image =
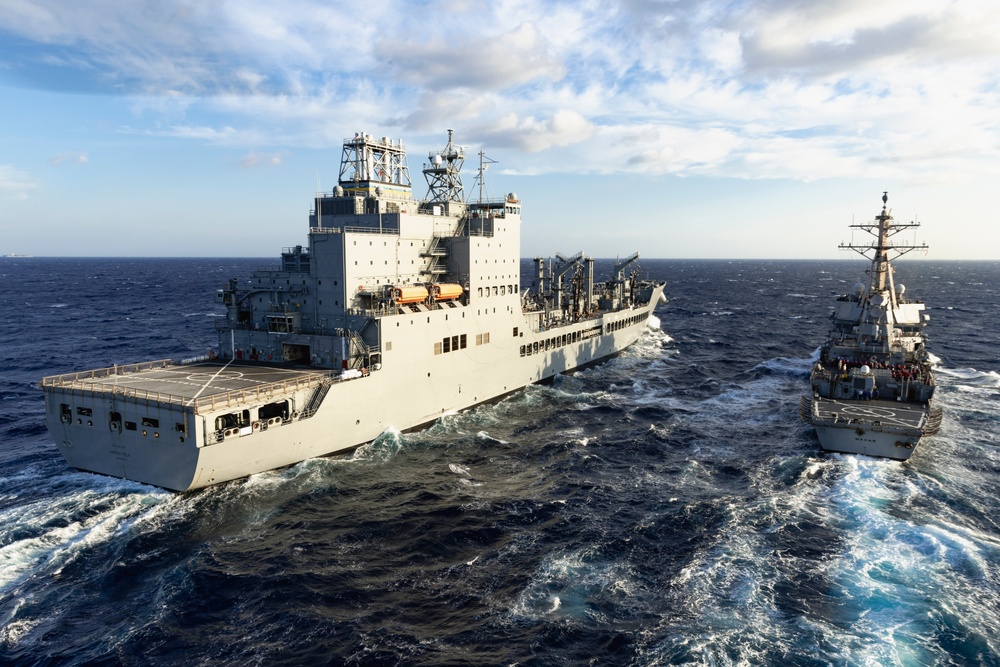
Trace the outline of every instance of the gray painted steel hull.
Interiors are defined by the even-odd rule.
[[[404,351],[396,364],[388,352],[383,369],[364,377],[333,383],[316,412],[306,417],[304,409],[318,384],[312,380],[248,401],[200,408],[122,393],[106,379],[99,388],[76,382],[42,384],[46,395],[48,428],[68,464],[79,469],[134,480],[178,491],[186,491],[290,465],[306,459],[347,451],[373,440],[388,430],[407,430],[431,423],[442,416],[507,395],[525,386],[604,360],[624,350],[640,336],[662,294],[662,285],[655,289],[647,305],[547,331],[527,331],[520,313],[510,315],[504,329],[516,319],[524,334],[504,340],[499,335],[491,344],[462,350],[460,354],[422,358],[419,363],[406,363]],[[297,413],[288,420],[275,418],[249,429],[231,429],[222,440],[214,440],[213,421],[217,415],[275,400],[288,400]],[[604,333],[573,344],[561,345],[543,353],[521,357],[521,346],[598,326]],[[136,430],[111,430],[106,417],[109,403],[127,419],[134,409],[133,424],[153,416],[158,427],[136,426]],[[202,378],[224,367],[219,364],[174,367],[177,373]],[[422,334],[408,334],[407,340],[426,349],[442,332],[433,326]],[[60,418],[64,405],[91,412],[89,417]],[[127,374],[111,378],[117,382],[129,379]],[[400,325],[415,319],[402,314]],[[387,330],[392,330],[394,318],[387,318]],[[176,428],[186,425],[183,436]],[[500,330],[491,316],[492,328]],[[614,325],[627,320],[628,326]]]
[[[617,354],[638,339],[663,296],[663,284],[639,279],[637,269],[626,275],[639,253],[614,264],[609,281],[595,282],[593,260],[581,252],[571,258],[535,259],[532,288],[522,291],[520,246],[521,202],[513,192],[500,199],[463,200],[460,173],[465,154],[449,135],[448,145],[423,167],[429,190],[425,200],[413,199],[403,143],[362,133],[345,140],[339,184],[331,193],[317,193],[309,221],[309,244],[283,250],[279,268],[255,270],[249,281],[230,280],[217,294],[227,313],[219,323],[218,361],[184,365],[161,361],[43,378],[48,427],[65,460],[77,468],[185,491],[355,448],[390,430],[407,430]]]
[[[936,431],[941,419],[941,410],[930,404],[917,404],[908,402],[837,400],[818,397],[803,397],[800,410],[803,420],[814,426],[823,451],[880,457],[903,461],[911,456],[925,433]]]
[[[900,435],[877,431],[869,427],[843,425],[845,426],[817,426],[816,431],[822,450],[830,452],[856,454],[893,459],[902,461],[908,459],[918,444],[920,437]]]
[[[871,261],[867,282],[858,282],[850,293],[839,296],[834,302],[830,334],[810,374],[810,395],[801,399],[800,417],[815,427],[823,450],[905,460],[909,458],[922,437],[936,433],[941,425],[941,409],[933,403],[935,388],[934,374],[927,350],[923,330],[929,319],[923,303],[904,297],[905,287],[895,282],[891,258],[925,247],[891,241],[893,235],[920,224],[895,222],[887,207],[888,193],[883,191],[881,212],[873,221],[850,225],[871,235],[871,242],[842,244],[840,248],[854,250]]]

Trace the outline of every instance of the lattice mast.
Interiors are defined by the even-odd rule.
[[[841,243],[838,249],[855,251],[872,261],[871,267],[867,272],[869,276],[869,294],[883,294],[888,291],[893,305],[896,305],[897,297],[893,282],[893,272],[891,261],[913,250],[928,249],[927,243],[917,244],[894,243],[891,238],[902,231],[920,226],[919,222],[896,223],[887,207],[887,192],[883,192],[883,207],[881,213],[871,222],[850,225],[850,227],[860,229],[872,235],[876,239],[868,244]],[[896,253],[891,258],[890,253]]]
[[[339,184],[348,191],[372,191],[379,186],[400,186],[410,189],[411,181],[406,156],[406,151],[402,141],[395,142],[385,137],[378,139],[359,131],[355,136],[344,141],[339,180]]]
[[[465,147],[453,144],[453,130],[449,129],[447,146],[441,152],[432,152],[428,154],[429,164],[424,165],[423,171],[428,187],[427,201],[433,203],[456,202],[462,202],[464,197],[464,190],[460,172],[465,160]]]

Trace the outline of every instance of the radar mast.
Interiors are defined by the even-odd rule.
[[[894,307],[897,299],[893,283],[892,268],[891,261],[913,250],[928,249],[927,243],[918,244],[894,243],[890,238],[904,230],[919,227],[920,223],[915,222],[905,223],[896,223],[887,207],[887,192],[883,192],[883,207],[881,213],[871,222],[850,225],[851,228],[861,229],[873,236],[874,240],[867,244],[843,243],[838,246],[842,250],[852,250],[871,260],[872,264],[868,272],[870,279],[869,294],[883,294],[888,291]],[[889,253],[896,253],[892,258]]]
[[[465,147],[453,144],[453,130],[449,129],[447,146],[441,152],[432,152],[428,154],[429,163],[424,166],[423,171],[428,187],[427,201],[431,203],[462,202],[464,197],[464,191],[460,171],[464,163],[465,155]]]
[[[401,141],[395,142],[385,136],[379,140],[363,132],[358,132],[351,138],[344,140],[340,172],[338,183],[350,194],[373,194],[376,188],[381,186],[389,190],[404,189],[409,192],[411,184],[405,149]]]

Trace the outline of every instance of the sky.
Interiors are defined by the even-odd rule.
[[[598,257],[640,255],[655,258],[848,258],[836,245],[853,240],[849,224],[871,220],[880,210],[883,190],[896,219],[922,223],[906,240],[929,244],[928,259],[998,259],[1000,250],[1000,3],[995,0],[652,0],[332,2],[316,0],[0,0],[0,252],[51,256],[277,256],[283,247],[305,243],[313,194],[336,185],[343,139],[360,131],[405,142],[416,195],[427,192],[419,169],[454,129],[456,142],[467,147],[466,191],[472,191],[475,156],[481,149],[496,162],[486,174],[490,195],[516,192],[523,202],[522,256],[584,253]]]

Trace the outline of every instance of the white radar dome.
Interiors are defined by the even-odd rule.
[[[904,294],[906,288],[904,284],[899,284],[897,287],[897,294],[901,296],[902,295]]]

